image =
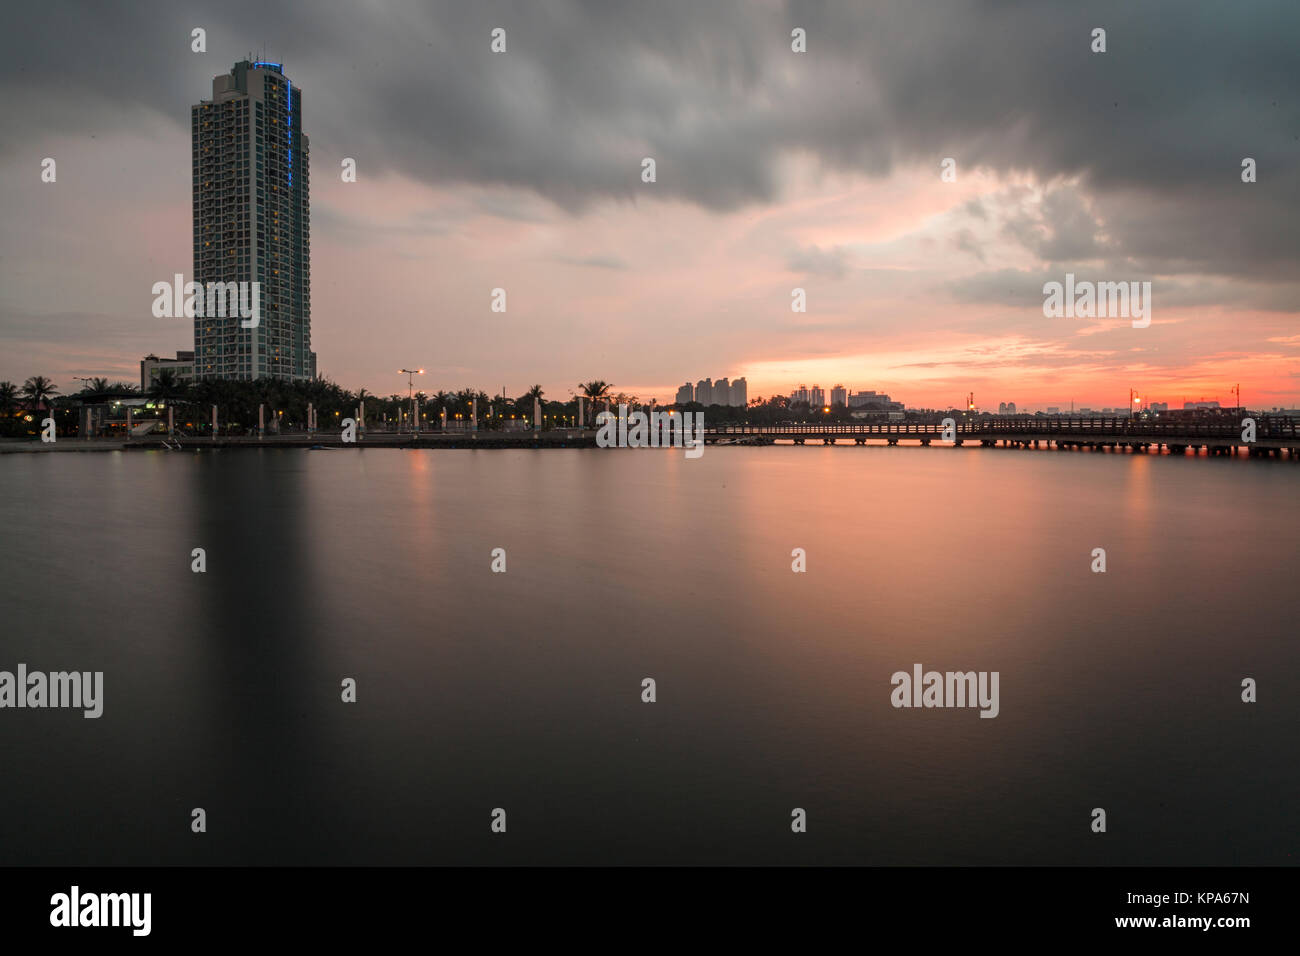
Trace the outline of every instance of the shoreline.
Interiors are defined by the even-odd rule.
[[[456,434],[434,433],[416,435],[374,434],[346,444],[339,435],[317,436],[298,435],[258,437],[228,436],[213,438],[183,436],[169,440],[159,437],[124,439],[81,439],[69,436],[48,444],[37,440],[0,440],[0,455],[21,454],[161,451],[180,452],[244,449],[356,450],[373,449],[534,449],[597,448],[597,429],[574,429],[532,433],[501,433],[487,432]],[[1045,440],[1041,449],[1038,439],[1000,440],[1003,450],[1096,451],[1178,457],[1216,457],[1270,457],[1300,462],[1300,443],[1269,438],[1249,445],[1218,442],[1198,444],[1179,443],[1167,448],[1155,443],[1118,440],[1110,437],[1082,438],[1073,435],[1069,440]],[[887,447],[902,445],[917,447],[998,447],[999,441],[971,440],[944,442],[921,436],[883,436],[840,437],[839,445]],[[724,432],[706,436],[706,447],[753,447],[819,445],[836,445],[835,439],[744,436]],[[682,451],[680,447],[668,445],[661,450]]]

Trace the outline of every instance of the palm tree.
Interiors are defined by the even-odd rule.
[[[590,400],[602,400],[607,398],[610,390],[613,386],[612,383],[607,383],[602,380],[594,380],[587,383],[580,383],[578,387],[585,395]]]
[[[178,380],[173,370],[165,368],[160,370],[156,378],[151,385],[148,391],[148,397],[157,401],[167,402],[172,400],[181,398],[187,390],[185,384]]]
[[[535,409],[539,403],[544,406],[543,391],[540,385],[534,384],[516,402],[516,406],[526,422],[531,423]]]
[[[22,388],[22,395],[30,404],[34,412],[41,403],[48,405],[52,409],[52,402],[59,390],[50,379],[40,374],[27,378]]]
[[[18,386],[9,381],[0,381],[0,411],[7,415],[13,411],[17,404],[18,390]]]
[[[614,388],[614,384],[603,380],[603,378],[594,378],[590,381],[578,383],[578,387],[591,405],[591,414],[595,415],[595,403],[599,402],[610,403],[610,389]]]
[[[591,406],[591,422],[595,423],[595,402],[602,400],[608,405],[610,389],[614,386],[602,380],[593,380],[589,382],[579,384],[579,389],[588,400]]]

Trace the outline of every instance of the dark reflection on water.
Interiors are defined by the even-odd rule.
[[[0,710],[0,859],[10,863],[1295,863],[1300,652],[1295,647],[1298,471],[1287,463],[968,449],[808,448],[711,449],[700,460],[654,451],[292,451],[0,457],[0,580],[6,613],[0,668],[104,670],[105,715],[97,721],[66,711]],[[916,662],[937,670],[999,670],[1001,714],[891,708],[889,675]],[[1240,680],[1259,681],[1259,704],[1240,703]],[[1089,832],[1092,807],[1108,810],[1109,833]],[[808,834],[790,833],[791,808],[808,810]],[[489,833],[492,808],[507,809],[507,835]],[[658,703],[640,703],[641,678],[657,679]],[[207,810],[208,833],[190,833],[193,807]],[[358,703],[340,702],[342,678],[357,680]],[[1108,573],[1089,572],[1095,547],[1107,549]],[[790,572],[793,548],[807,550],[807,574]],[[489,572],[495,547],[507,551],[507,573]],[[190,572],[194,547],[206,549],[207,573]]]

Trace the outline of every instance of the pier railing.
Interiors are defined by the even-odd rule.
[[[750,425],[724,424],[706,428],[706,436],[767,436],[781,438],[816,437],[941,439],[946,433],[960,438],[979,439],[1018,436],[1148,438],[1170,441],[1200,439],[1242,440],[1243,419],[1233,418],[1206,420],[1105,418],[983,419],[957,421],[947,433],[942,420],[920,422],[834,423],[793,423],[773,425]],[[1291,416],[1254,416],[1257,439],[1300,440],[1300,420]]]

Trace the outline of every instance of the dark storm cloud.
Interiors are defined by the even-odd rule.
[[[1104,226],[1078,189],[1057,186],[1045,190],[1041,203],[1031,211],[1021,210],[1010,215],[1003,226],[1004,232],[1020,244],[1048,262],[1062,262],[1096,259],[1108,253],[1108,244],[1103,235]]]
[[[779,159],[796,153],[816,156],[826,168],[884,175],[896,166],[956,158],[959,176],[979,167],[1078,180],[1093,204],[1050,210],[1061,231],[1022,237],[1029,248],[1050,261],[1117,253],[1161,270],[1287,278],[1300,251],[1300,44],[1300,5],[1291,0],[1214,5],[1154,0],[1075,4],[1024,2],[876,3],[636,2],[462,2],[353,6],[235,1],[218,4],[41,3],[10,12],[0,62],[6,150],[40,135],[129,126],[142,108],[187,125],[189,105],[209,91],[211,76],[260,43],[305,90],[305,112],[317,175],[332,174],[342,156],[355,157],[362,176],[392,171],[430,182],[499,184],[531,190],[572,211],[603,199],[676,198],[721,211],[770,200],[780,193]],[[1259,183],[1240,183],[1240,161],[1247,155],[1259,161]],[[208,31],[208,54],[190,53],[189,31],[199,25]],[[643,186],[639,174],[642,156],[657,159],[658,183]],[[807,29],[808,54],[790,52],[790,29]],[[489,53],[489,32],[507,29],[508,53]],[[1090,31],[1106,28],[1108,53],[1090,53]]]

